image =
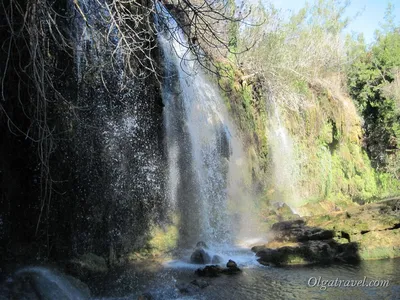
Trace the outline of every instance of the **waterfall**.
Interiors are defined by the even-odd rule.
[[[283,202],[290,206],[292,210],[298,203],[298,194],[297,187],[299,172],[295,157],[294,144],[292,139],[284,125],[280,109],[273,95],[269,96],[270,106],[269,104],[270,115],[269,130],[270,146],[272,158],[272,183],[276,191],[274,200],[278,202]]]
[[[228,209],[228,196],[232,187],[232,172],[238,172],[237,166],[241,163],[239,157],[243,157],[240,144],[237,139],[234,127],[230,122],[224,103],[217,88],[209,81],[191,52],[188,44],[181,29],[168,12],[160,6],[160,14],[162,19],[158,19],[159,39],[165,69],[162,92],[164,105],[164,120],[169,170],[169,194],[171,209],[178,213],[180,220],[180,245],[191,246],[200,240],[210,243],[227,243],[232,242],[232,219]]]
[[[77,233],[74,237],[77,250],[83,247],[87,251],[92,249],[108,252],[111,262],[116,257],[115,251],[127,253],[132,249],[142,245],[151,223],[159,221],[163,214],[164,199],[161,127],[161,104],[156,79],[150,75],[141,77],[134,75],[144,73],[142,66],[131,66],[136,73],[128,73],[126,65],[131,61],[120,45],[121,33],[110,20],[111,9],[107,1],[84,0],[79,2],[79,12],[74,1],[70,1],[71,9],[74,15],[71,32],[75,62],[74,69],[77,87],[74,103],[76,108],[69,121],[74,129],[74,145],[79,151],[77,167],[78,178],[77,193],[82,200],[82,209],[78,212]]]

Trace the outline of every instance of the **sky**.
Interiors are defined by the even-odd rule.
[[[374,42],[374,33],[376,29],[379,29],[379,24],[383,22],[386,9],[390,0],[349,0],[352,2],[346,11],[346,16],[353,18],[358,12],[362,13],[348,25],[347,32],[350,33],[355,32],[364,34],[365,40],[368,44]],[[276,8],[279,8],[285,11],[293,11],[295,12],[302,8],[307,1],[305,0],[269,0],[269,2],[273,3]],[[400,25],[400,0],[392,0],[391,2],[394,6],[395,24]],[[313,0],[308,0],[309,3],[313,3]]]

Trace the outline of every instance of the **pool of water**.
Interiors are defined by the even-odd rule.
[[[400,259],[369,261],[354,265],[347,264],[324,266],[292,267],[279,268],[263,266],[257,263],[254,254],[247,250],[239,248],[223,252],[221,256],[225,259],[229,257],[237,262],[243,273],[236,275],[224,275],[214,278],[201,278],[208,282],[210,286],[199,288],[189,283],[193,280],[200,278],[193,272],[202,265],[194,265],[189,263],[187,254],[183,255],[184,259],[168,261],[152,268],[150,263],[144,267],[132,266],[113,274],[100,284],[96,282],[97,287],[91,287],[96,299],[136,299],[140,294],[149,293],[153,299],[353,299],[400,299]],[[385,286],[364,286],[369,284],[383,284]],[[182,293],[182,286],[189,287]],[[381,279],[388,282],[380,283]],[[218,249],[214,252],[218,253]]]

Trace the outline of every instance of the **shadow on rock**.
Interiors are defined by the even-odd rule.
[[[261,264],[278,266],[293,265],[326,263],[341,262],[354,263],[360,261],[357,243],[352,242],[340,243],[334,240],[334,231],[315,227],[306,226],[304,220],[295,220],[293,221],[285,221],[276,223],[272,226],[272,230],[270,236],[270,242],[263,246],[255,246],[252,249],[259,258],[258,260]]]

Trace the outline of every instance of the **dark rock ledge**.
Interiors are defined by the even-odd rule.
[[[345,212],[315,216],[302,219],[278,222],[272,225],[268,238],[270,242],[265,245],[256,246],[251,249],[258,255],[260,264],[279,266],[302,264],[329,263],[338,262],[357,262],[361,260],[391,258],[400,257],[400,199],[392,199],[386,201],[354,207]]]

